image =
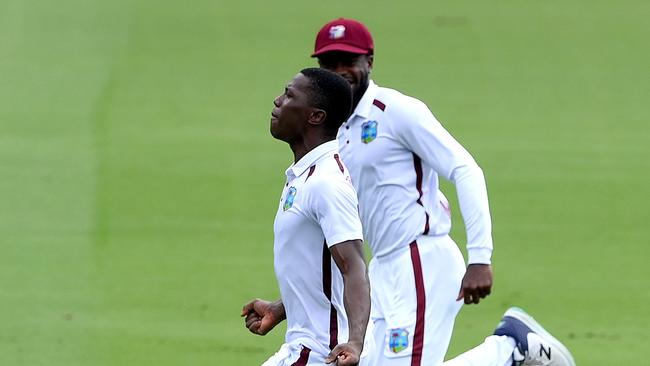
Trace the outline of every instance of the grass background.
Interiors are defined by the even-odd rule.
[[[375,81],[419,97],[475,156],[487,174],[494,225],[496,282],[493,295],[482,305],[461,311],[448,356],[453,356],[474,345],[491,332],[505,308],[516,303],[531,312],[570,347],[580,365],[638,364],[650,336],[649,227],[650,165],[648,16],[650,3],[636,0],[466,1],[335,1],[323,2],[198,0],[187,3],[164,1],[1,0],[0,9],[0,365],[258,365],[277,349],[283,340],[283,326],[264,338],[249,334],[238,315],[242,304],[252,297],[276,298],[278,294],[272,267],[272,222],[285,168],[292,160],[287,146],[270,138],[268,126],[272,100],[299,69],[316,64],[308,57],[318,27],[337,16],[357,17],[368,25],[376,38]],[[456,204],[454,237],[463,244],[463,229]],[[452,198],[453,186],[443,186]]]

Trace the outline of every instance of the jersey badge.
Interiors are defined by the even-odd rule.
[[[408,348],[409,340],[409,333],[406,329],[402,328],[398,328],[394,329],[389,329],[389,340],[388,345],[390,350],[394,353],[398,353]]]
[[[283,210],[286,211],[292,207],[296,195],[297,189],[293,186],[287,191],[287,195],[285,201],[284,200]]]
[[[372,142],[377,136],[377,122],[375,121],[369,121],[362,124],[362,134],[361,136],[362,142],[367,143],[365,144]]]

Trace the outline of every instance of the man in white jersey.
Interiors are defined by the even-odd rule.
[[[369,77],[374,61],[374,44],[370,32],[358,21],[340,18],[324,25],[317,35],[313,57],[317,57],[320,67],[338,73],[351,83],[353,91],[353,113],[339,130],[338,139],[341,156],[348,167],[359,198],[359,206],[365,239],[374,254],[369,267],[372,304],[371,316],[376,350],[367,364],[373,366],[441,365],[448,347],[455,318],[463,302],[477,304],[490,293],[492,284],[491,257],[492,249],[491,224],[485,180],[482,171],[471,156],[439,123],[423,102],[394,90],[377,86]],[[500,365],[519,364],[572,365],[573,361],[568,350],[521,309],[508,309],[494,335],[487,338],[487,342],[447,363],[457,365]],[[468,267],[466,267],[460,250],[450,237],[451,213],[448,200],[439,189],[439,175],[455,184],[467,234]]]
[[[257,299],[245,304],[242,310],[248,330],[262,336],[286,318],[287,328],[285,343],[278,352],[263,364],[264,366],[321,365],[332,363],[342,366],[358,364],[362,350],[370,309],[369,287],[362,247],[362,230],[357,208],[358,201],[347,170],[339,157],[336,135],[338,128],[351,112],[352,96],[348,82],[334,73],[318,68],[303,69],[287,86],[284,93],[274,100],[270,129],[272,135],[277,139],[287,142],[294,154],[294,162],[286,171],[287,181],[282,193],[274,224],[274,267],[282,299],[272,302]]]

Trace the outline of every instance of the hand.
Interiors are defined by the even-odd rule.
[[[490,294],[492,285],[492,272],[490,264],[470,264],[467,268],[466,272],[462,281],[460,292],[456,300],[464,299],[464,304],[472,304],[470,303],[478,304],[481,298],[485,298]]]
[[[284,307],[281,301],[271,302],[259,299],[255,299],[244,305],[240,316],[245,317],[245,325],[251,332],[260,335],[265,335],[279,323],[286,318]]]
[[[334,363],[338,366],[354,366],[358,365],[363,346],[359,343],[354,342],[345,343],[339,344],[332,350],[325,360],[326,364]]]

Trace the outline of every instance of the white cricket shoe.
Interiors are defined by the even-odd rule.
[[[558,366],[576,366],[575,362],[569,350],[558,340],[547,331],[531,316],[518,307],[512,307],[506,311],[494,334],[500,336],[504,335],[512,338],[516,341],[516,346],[513,355],[513,366],[525,365]]]

